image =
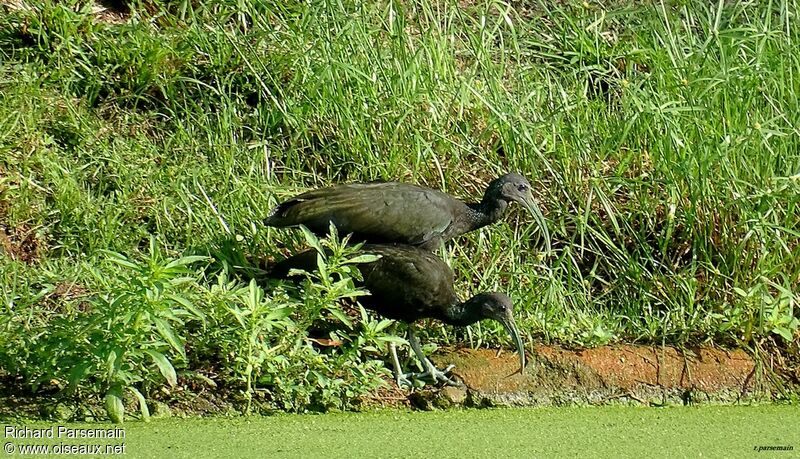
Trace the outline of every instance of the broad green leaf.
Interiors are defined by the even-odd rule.
[[[381,255],[363,254],[347,260],[343,264],[347,264],[368,263],[373,262],[381,258]]]
[[[128,388],[138,400],[140,408],[140,411],[142,415],[142,420],[149,423],[150,417],[150,413],[146,401],[144,397],[135,387],[129,386]]]
[[[155,235],[151,235],[149,243],[150,247],[150,252],[151,258],[155,258],[158,254],[158,248],[157,241]]]
[[[104,398],[104,402],[107,413],[111,421],[115,423],[123,423],[124,419],[124,406],[122,396],[122,389],[120,384],[114,384],[108,391]]]
[[[317,252],[317,265],[319,273],[319,277],[323,282],[327,282],[328,276],[327,262],[321,252]]]
[[[250,310],[256,310],[261,303],[264,297],[264,292],[262,288],[257,285],[255,279],[252,279],[248,287],[247,305]]]
[[[186,256],[172,261],[165,266],[166,269],[172,268],[178,266],[185,266],[189,264],[201,261],[208,260],[210,257],[202,256]]]
[[[127,299],[132,295],[125,293],[122,294],[117,296],[107,304],[110,311],[113,311],[117,309],[120,305],[123,302]]]
[[[169,279],[168,283],[172,286],[178,286],[191,283],[196,282],[196,279],[194,277],[182,276],[184,277],[180,277]]]
[[[793,335],[791,331],[787,328],[785,327],[779,326],[772,329],[772,333],[775,333],[779,335],[783,338],[788,342],[791,342],[793,339]]]
[[[127,260],[127,257],[126,257],[122,254],[118,252],[105,249],[98,249],[98,252],[102,253],[106,255],[111,258],[125,260]]]
[[[350,289],[352,284],[352,280],[346,277],[339,280],[334,283],[331,287],[332,290],[338,292],[344,292]]]
[[[332,308],[328,308],[329,312],[336,318],[339,320],[349,328],[352,329],[352,323],[349,318],[342,310],[335,307],[330,307]]]
[[[375,330],[377,332],[383,331],[385,329],[390,326],[394,323],[394,321],[389,319],[383,319],[376,325]]]
[[[198,318],[204,322],[206,318],[205,314],[190,301],[184,297],[174,294],[168,294],[167,297],[183,306],[190,312]]]
[[[86,362],[81,362],[81,363],[73,367],[70,371],[67,377],[68,385],[67,391],[74,390],[77,386],[86,376],[89,372],[89,369],[92,363]]]
[[[241,311],[240,311],[236,305],[228,304],[226,307],[229,312],[234,316],[239,323],[242,328],[246,328],[245,319],[244,321],[245,314]]]
[[[151,356],[162,374],[170,385],[174,387],[177,383],[177,377],[176,372],[173,366],[163,354],[157,351],[150,349],[144,349],[144,352]]]
[[[346,292],[342,294],[342,298],[352,298],[362,296],[367,296],[371,293],[367,290],[351,290],[353,291]]]
[[[404,346],[409,344],[407,340],[403,338],[396,336],[386,335],[388,336],[381,336],[376,338],[377,341],[385,342],[389,343],[393,343],[397,345],[402,345]]]
[[[120,350],[116,349],[112,349],[106,357],[106,362],[107,378],[112,379],[115,372],[119,366],[117,362],[120,352]]]
[[[339,241],[339,237],[338,230],[332,221],[330,221],[329,224],[328,239],[329,243]],[[349,235],[345,238],[349,240]]]
[[[153,320],[159,333],[184,359],[186,357],[182,341],[176,336],[172,327],[168,322],[160,318],[156,317]]]
[[[272,321],[276,321],[284,319],[290,315],[292,311],[290,307],[281,307],[271,311],[267,314],[266,319]]]
[[[303,233],[305,239],[308,244],[312,247],[319,253],[323,252],[322,246],[320,244],[319,240],[316,235],[312,232],[304,225],[300,225],[299,227]]]
[[[289,278],[290,277],[299,276],[305,276],[311,274],[304,270],[299,269],[291,268],[288,273]]]

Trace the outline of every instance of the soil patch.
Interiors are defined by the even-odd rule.
[[[0,223],[0,254],[3,254],[16,261],[21,261],[30,264],[34,263],[40,256],[41,246],[41,242],[36,233],[36,229],[23,225],[12,228]]]

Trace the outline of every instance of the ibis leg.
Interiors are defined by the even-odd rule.
[[[436,368],[430,360],[425,357],[418,339],[416,336],[413,326],[409,326],[409,342],[413,350],[420,362],[427,370],[422,373],[411,373],[404,375],[420,379],[431,379],[435,382],[443,382],[449,385],[458,386],[461,385],[446,376],[454,367],[454,365],[450,365],[443,371]]]
[[[403,372],[398,357],[395,343],[391,342],[389,344],[389,348],[394,368],[394,374],[396,382],[398,387],[413,387],[413,384],[411,382]]]

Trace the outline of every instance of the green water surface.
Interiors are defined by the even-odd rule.
[[[435,412],[384,411],[367,413],[342,413],[319,415],[280,415],[269,417],[167,419],[124,423],[125,439],[101,440],[52,439],[49,444],[125,444],[124,458],[294,457],[298,458],[407,457],[455,458],[552,457],[800,457],[800,409],[792,406],[705,407],[658,408],[610,407],[470,410]],[[18,451],[26,443],[43,443],[39,440],[12,439],[5,436],[4,443],[12,443]],[[113,427],[100,424],[66,424],[71,428]],[[756,451],[757,447],[792,447],[788,450]],[[40,428],[51,424],[32,423],[16,425]],[[80,457],[110,457],[102,454],[85,454]]]

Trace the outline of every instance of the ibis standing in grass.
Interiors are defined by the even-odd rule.
[[[480,203],[465,203],[445,193],[428,188],[397,182],[343,184],[306,192],[276,206],[264,222],[267,226],[280,227],[305,226],[318,235],[326,235],[332,222],[341,234],[353,234],[352,240],[373,243],[401,243],[420,247],[429,250],[436,250],[440,244],[460,235],[496,222],[503,216],[511,202],[518,202],[530,211],[541,231],[548,253],[550,249],[550,238],[544,218],[533,197],[530,184],[526,178],[516,173],[509,173],[491,181]]]
[[[363,277],[363,285],[371,293],[359,300],[367,308],[373,310],[386,317],[408,324],[409,341],[414,352],[425,370],[421,373],[402,373],[395,348],[390,345],[398,385],[410,384],[409,378],[425,379],[456,385],[447,375],[453,365],[443,371],[436,368],[425,356],[415,332],[414,322],[426,318],[433,318],[454,326],[466,326],[484,319],[491,319],[500,322],[509,334],[519,354],[521,372],[525,367],[525,356],[523,344],[514,320],[512,302],[506,294],[494,292],[478,294],[465,301],[460,300],[454,290],[454,273],[447,264],[431,252],[413,246],[397,244],[368,244],[360,249],[365,253],[377,255],[378,260],[356,264]],[[314,272],[317,268],[317,251],[308,250],[277,263],[270,272],[270,277],[286,279],[292,269]]]

